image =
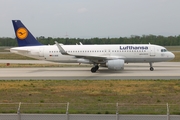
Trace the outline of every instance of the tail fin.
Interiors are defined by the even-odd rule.
[[[42,45],[42,44],[38,42],[35,38],[30,32],[23,24],[20,20],[12,20],[13,25],[15,32],[16,37],[18,44],[18,46],[35,46]]]

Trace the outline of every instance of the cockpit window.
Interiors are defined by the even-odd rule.
[[[165,49],[161,49],[161,52],[167,52],[167,50]]]

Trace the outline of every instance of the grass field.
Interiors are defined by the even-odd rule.
[[[165,46],[165,48],[169,51],[180,51],[180,46]]]
[[[1,46],[0,48],[0,52],[9,52],[9,49],[12,47],[7,47],[3,46],[5,47]]]
[[[59,103],[65,103],[70,102],[69,113],[94,113],[98,114],[103,113],[109,114],[110,113],[115,113],[116,109],[116,103],[119,102],[119,112],[126,114],[166,114],[166,103],[169,103],[171,110],[170,109],[171,114],[180,114],[180,99],[180,80],[135,80],[137,81],[129,80],[104,80],[100,81],[94,80],[73,80],[69,81],[63,80],[55,80],[53,81],[49,80],[45,81],[41,80],[38,81],[34,80],[27,81],[0,81],[0,103],[16,103],[20,102],[25,103],[31,103],[23,112],[30,113],[36,112],[49,113],[61,113],[65,112],[66,104],[56,104]],[[9,112],[13,112],[17,111],[8,110],[10,107],[3,109],[4,104],[0,104],[0,113]],[[44,106],[47,109],[39,109]],[[46,103],[55,103],[53,104],[44,104]],[[35,105],[32,103],[40,103]],[[56,106],[55,108],[51,108],[52,106]],[[33,109],[30,108],[34,105]]]

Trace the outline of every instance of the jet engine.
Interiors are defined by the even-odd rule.
[[[115,59],[117,60],[109,60],[106,62],[106,66],[107,66],[109,70],[123,70],[124,68],[124,60],[120,59]]]

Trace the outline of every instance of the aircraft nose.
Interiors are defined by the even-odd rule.
[[[175,58],[175,56],[171,51],[171,53],[169,57],[173,59]]]

